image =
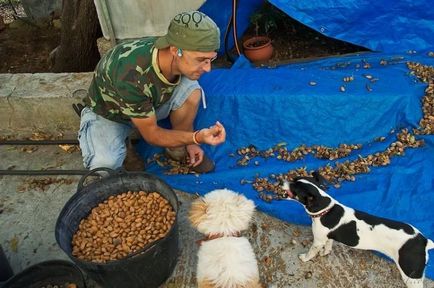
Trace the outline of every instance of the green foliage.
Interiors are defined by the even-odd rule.
[[[17,4],[21,3],[21,0],[10,0],[10,1],[13,5],[17,5]],[[9,4],[9,0],[0,0],[0,5],[2,5],[2,6],[6,4]]]
[[[256,35],[264,34],[267,35],[273,31],[277,30],[278,26],[285,21],[285,17],[287,18],[288,16],[280,10],[274,6],[266,2],[257,12],[253,13],[250,17],[250,21],[254,26]]]

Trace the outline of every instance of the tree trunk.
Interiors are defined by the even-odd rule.
[[[100,58],[96,41],[100,31],[98,19],[95,6],[93,0],[64,0],[63,3],[61,20],[62,20],[61,40],[60,45],[56,49],[54,57],[54,61],[53,72],[84,72],[93,71]]]

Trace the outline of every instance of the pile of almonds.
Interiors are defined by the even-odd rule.
[[[116,196],[111,196],[93,209],[87,218],[82,219],[77,230],[72,239],[72,255],[82,260],[102,263],[123,258],[142,249],[148,244],[164,237],[168,232],[174,223],[176,218],[176,213],[170,203],[157,192],[143,192],[145,191],[133,192],[130,191]]]
[[[402,129],[400,133],[397,134],[397,141],[391,143],[384,151],[378,152],[372,155],[368,155],[365,157],[360,156],[355,160],[342,163],[337,162],[335,167],[328,166],[320,168],[319,171],[328,181],[335,184],[336,188],[340,186],[339,182],[346,181],[355,181],[355,174],[368,173],[370,172],[370,167],[386,166],[390,164],[390,159],[395,156],[403,156],[406,148],[416,148],[424,146],[424,140],[416,140],[415,136],[409,133],[408,129]]]
[[[254,145],[251,144],[251,145],[237,149],[237,154],[241,156],[243,156],[238,160],[237,161],[237,165],[241,166],[245,166],[249,164],[250,160],[256,157],[260,157],[265,158],[274,157],[274,151],[280,148],[282,144],[278,144],[274,147],[264,151],[260,150]],[[234,156],[233,154],[229,156]]]
[[[335,166],[328,165],[324,167],[320,167],[319,171],[322,176],[338,188],[343,181],[355,181],[355,174],[370,173],[370,167],[386,166],[390,164],[390,158],[404,155],[406,148],[416,148],[424,145],[424,140],[417,140],[414,135],[409,132],[408,129],[402,129],[400,133],[397,134],[397,141],[392,143],[383,151],[364,157],[360,156],[356,159],[352,161],[348,160],[342,163],[336,162]],[[303,176],[309,176],[313,171],[309,172],[303,167],[298,169],[289,171],[288,173],[276,175],[273,174],[272,181],[268,177],[262,178],[259,177],[254,180],[252,184],[255,190],[259,192],[261,199],[268,201],[285,197],[285,193],[281,186],[284,181],[290,181],[296,177]],[[271,194],[266,192],[272,192]]]
[[[415,134],[434,134],[434,67],[423,65],[419,63],[412,62],[408,62],[407,65],[410,70],[411,70],[411,74],[415,75],[419,80],[428,84],[428,86],[425,91],[425,94],[422,100],[422,106],[423,116],[419,124],[420,128],[414,130]]]
[[[274,199],[278,199],[285,198],[285,194],[286,192],[282,189],[282,185],[284,181],[289,181],[296,177],[305,176],[309,176],[310,174],[305,167],[302,167],[297,169],[288,171],[290,172],[283,174],[273,175],[273,177],[269,177],[273,180],[271,180],[267,177],[261,178],[263,177],[258,177],[253,181],[252,185],[255,190],[257,190],[261,199],[268,202]]]
[[[323,159],[333,160],[345,157],[351,154],[353,150],[357,150],[362,148],[361,144],[352,145],[344,144],[340,144],[338,148],[330,148],[322,145],[313,147],[314,154],[316,158]]]
[[[302,145],[298,147],[297,147],[291,151],[287,151],[287,147],[283,146],[279,147],[273,150],[277,153],[276,159],[292,162],[298,160],[303,159],[307,154],[312,153],[312,148],[306,146],[306,145]]]
[[[242,157],[236,162],[240,166],[247,166],[251,160],[256,157],[268,158],[273,157],[277,159],[289,162],[293,162],[302,159],[307,155],[310,154],[319,159],[327,159],[332,160],[345,157],[352,153],[353,150],[357,150],[362,148],[362,144],[351,145],[345,144],[341,144],[336,148],[329,147],[321,145],[315,145],[311,147],[304,145],[299,146],[290,151],[289,151],[285,145],[281,143],[271,148],[264,150],[259,150],[253,145],[241,148],[237,150],[237,154]]]
[[[174,160],[167,157],[162,153],[158,154],[154,154],[152,159],[149,161],[154,161],[161,167],[165,167],[167,168],[164,173],[164,174],[169,175],[174,175],[183,174],[181,175],[190,174],[195,174],[197,173],[193,170],[192,170],[188,163],[183,162]]]
[[[311,154],[315,157],[321,159],[327,159],[331,160],[348,156],[353,150],[361,149],[362,145],[360,144],[354,145],[340,144],[338,148],[333,148],[321,145],[315,145],[311,147],[304,145],[299,146],[290,151],[287,148],[285,143],[279,143],[273,147],[265,150],[260,150],[251,144],[251,145],[237,149],[237,154],[243,157],[236,162],[240,166],[247,166],[250,160],[256,157],[269,158],[274,157],[277,159],[289,162],[293,162],[304,158],[306,155]]]

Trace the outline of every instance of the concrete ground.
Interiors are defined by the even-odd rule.
[[[319,257],[309,263],[302,263],[297,256],[307,250],[313,241],[310,227],[295,225],[281,221],[258,211],[255,215],[248,231],[244,234],[250,241],[254,248],[258,261],[261,279],[266,287],[350,287],[401,288],[405,287],[394,264],[369,252],[350,249],[340,244],[335,244],[332,253],[325,257]],[[53,259],[69,259],[58,246],[54,236],[55,223],[59,213],[66,201],[75,193],[80,176],[0,176],[0,242],[16,274],[27,267],[42,261]],[[62,132],[68,140],[75,136],[78,125],[78,118],[72,110],[71,103],[76,103],[81,97],[91,78],[91,73],[73,74],[0,74],[0,139],[7,135],[19,138],[36,130],[41,130],[56,134]],[[80,152],[68,153],[56,146],[14,146],[0,145],[0,170],[11,169],[82,169]],[[180,243],[180,257],[174,272],[162,288],[183,287],[195,287],[196,256],[198,248],[195,241],[203,237],[192,229],[185,217],[194,196],[177,190],[178,197],[182,204],[179,215]],[[434,288],[434,282],[426,279],[425,287]],[[88,287],[97,287],[91,280]]]
[[[312,241],[311,228],[283,222],[258,211],[245,235],[252,244],[257,256],[262,281],[269,287],[405,287],[394,264],[369,252],[350,249],[336,243],[330,256],[316,258],[314,262],[302,263],[296,256],[307,250]],[[0,176],[0,241],[14,271],[18,273],[30,265],[49,259],[69,259],[58,246],[54,236],[54,228],[57,217],[64,204],[75,191],[80,176]],[[56,146],[0,146],[0,169],[6,169],[14,165],[16,169],[82,169],[80,152],[68,153]],[[193,195],[177,191],[181,205],[179,221],[180,235],[180,258],[173,274],[162,287],[195,287],[195,273],[196,255],[198,247],[195,241],[203,237],[191,228],[186,217]],[[426,287],[433,288],[434,282],[426,279]],[[97,287],[94,283],[90,282],[90,287]]]

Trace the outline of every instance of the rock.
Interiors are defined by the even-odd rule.
[[[110,49],[112,48],[112,45],[110,40],[103,38],[105,37],[101,37],[97,39],[97,44],[99,52],[101,57]]]
[[[21,17],[21,18],[15,20],[8,25],[9,29],[17,29],[25,27],[31,27],[31,26],[29,18],[25,17]]]
[[[52,23],[53,27],[57,29],[61,29],[61,20],[59,19],[53,19]]]
[[[37,0],[22,0],[21,3],[26,14],[30,18],[37,21],[40,19],[46,18],[53,14],[58,14],[62,7],[62,0],[47,0],[43,1]]]

